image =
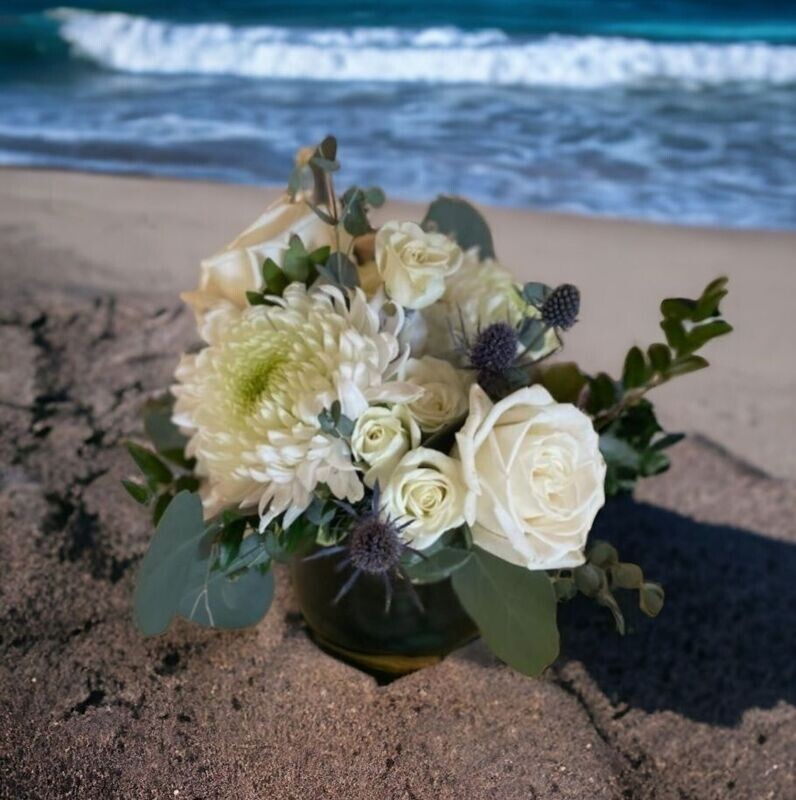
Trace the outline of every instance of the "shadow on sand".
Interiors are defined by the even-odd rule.
[[[619,592],[631,632],[623,638],[614,633],[609,612],[581,597],[560,609],[563,656],[581,660],[610,701],[650,711],[670,709],[695,720],[724,725],[734,725],[747,708],[772,706],[782,699],[796,706],[796,546],[741,529],[700,523],[667,510],[625,499],[610,504],[601,514],[592,536],[615,543],[623,560],[641,564],[647,578],[664,583],[667,603],[658,619],[648,620],[633,607],[636,598],[629,592]]]

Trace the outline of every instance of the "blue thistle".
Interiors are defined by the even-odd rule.
[[[330,556],[345,552],[347,556],[336,565],[336,572],[352,566],[353,571],[332,601],[336,605],[353,587],[357,580],[363,573],[381,578],[385,588],[385,614],[389,611],[392,599],[392,579],[398,577],[405,581],[411,598],[420,611],[424,610],[419,597],[401,563],[401,558],[406,551],[425,557],[402,540],[401,534],[410,522],[399,523],[384,515],[380,505],[380,488],[377,482],[374,486],[370,510],[363,515],[348,503],[338,502],[339,506],[356,520],[350,530],[345,543],[323,549],[307,557],[306,560]]]

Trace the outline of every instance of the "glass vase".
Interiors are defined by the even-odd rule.
[[[361,574],[348,592],[335,604],[334,599],[351,574],[351,567],[337,569],[344,553],[307,560],[297,556],[293,563],[292,574],[294,591],[304,618],[319,646],[337,657],[379,677],[396,677],[439,662],[448,654],[476,637],[477,629],[460,604],[449,579],[434,583],[413,585],[424,609],[418,609],[404,580],[392,580],[392,600],[388,611],[385,607],[386,593],[383,581],[377,576]]]

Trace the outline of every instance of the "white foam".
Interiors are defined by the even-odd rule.
[[[264,26],[235,27],[224,24],[177,24],[119,13],[95,13],[61,8],[51,13],[60,22],[60,34],[80,55],[115,70],[137,73],[179,73],[224,74],[257,78],[495,84],[584,88],[664,82],[711,85],[733,82],[796,83],[796,46],[759,43],[658,43],[638,39],[558,36],[522,41],[495,30],[466,32],[453,28],[430,28],[418,31],[390,28],[312,30]]]

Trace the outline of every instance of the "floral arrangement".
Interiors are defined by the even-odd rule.
[[[157,528],[140,570],[135,599],[135,620],[146,635],[162,633],[176,615],[216,629],[253,625],[266,613],[273,597],[275,560],[335,558],[342,578],[334,603],[364,581],[381,581],[386,611],[394,589],[450,580],[459,601],[497,657],[526,674],[539,674],[558,655],[557,604],[582,592],[610,610],[621,633],[625,625],[616,590],[634,590],[643,613],[654,618],[662,608],[665,592],[605,542],[589,542],[590,529],[607,496],[631,491],[636,481],[668,469],[666,449],[681,437],[663,432],[646,394],[665,381],[708,366],[697,352],[711,339],[732,330],[719,314],[727,279],[713,280],[698,299],[664,299],[661,326],[666,341],[628,351],[620,378],[585,373],[576,364],[554,359],[579,315],[580,293],[574,285],[520,284],[497,259],[488,225],[472,205],[450,196],[434,200],[421,223],[390,221],[374,229],[368,213],[385,201],[380,189],[352,187],[339,196],[334,189],[337,142],[330,136],[318,146],[299,153],[285,196],[218,254],[202,262],[199,288],[182,296],[196,315],[201,347],[181,357],[170,395],[147,402],[143,421],[152,446],[127,445],[144,479],[124,482],[133,499],[150,506]]]

